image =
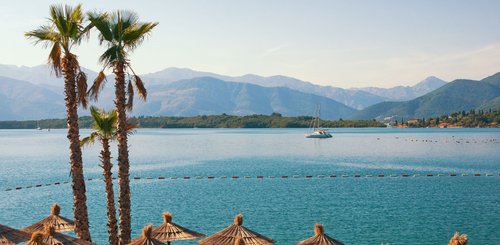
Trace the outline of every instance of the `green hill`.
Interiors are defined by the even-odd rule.
[[[413,118],[434,117],[459,111],[475,109],[481,109],[485,110],[498,108],[500,92],[500,72],[494,75],[479,81],[459,79],[449,83],[438,89],[425,95],[409,101],[403,102],[386,102],[377,104],[355,113],[352,118],[357,119],[367,119],[374,118],[380,120],[386,117],[407,118]]]

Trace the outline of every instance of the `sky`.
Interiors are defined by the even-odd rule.
[[[325,0],[184,0],[180,1],[160,0],[136,0],[106,1],[98,0],[61,2],[41,0],[33,1],[17,0],[13,1],[3,1],[0,10],[0,64],[34,66],[46,63],[49,50],[26,39],[24,33],[47,23],[49,4],[60,3],[74,5],[81,2],[85,11],[134,10],[142,21],[160,22],[154,31],[130,57],[135,71],[140,74],[155,72],[170,67],[178,67],[233,76],[255,74],[263,76],[286,75],[317,84],[346,88],[374,86],[379,87],[392,87],[398,85],[413,85],[431,75],[449,81],[459,78],[480,79],[500,71],[500,0],[429,0],[410,1],[388,0],[357,0],[347,1]],[[78,55],[81,65],[96,71],[101,69],[97,59],[105,49],[98,44],[96,33],[88,42],[73,50]]]

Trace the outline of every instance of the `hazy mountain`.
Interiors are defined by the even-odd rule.
[[[49,65],[40,65],[32,67],[21,66],[7,65],[0,65],[0,76],[7,77],[22,81],[26,81],[36,85],[42,85],[46,88],[58,93],[62,92],[64,88],[64,79],[61,77],[57,78]],[[84,68],[81,69],[86,73],[88,78],[89,84],[95,79],[97,73],[91,70]]]
[[[242,76],[233,77],[221,75],[213,73],[195,71],[185,68],[168,68],[155,73],[151,73],[143,75],[147,81],[154,85],[171,83],[183,79],[189,79],[199,77],[211,77],[226,81],[240,82],[253,84],[265,87],[285,87],[303,92],[326,97],[335,100],[353,108],[360,109],[388,99],[374,95],[364,91],[356,90],[350,90],[329,86],[322,86],[299,80],[294,78],[283,76],[277,76],[265,77],[249,74]]]
[[[446,84],[446,82],[436,77],[432,76],[425,79],[417,84],[413,86],[398,86],[391,88],[363,87],[365,88],[353,88],[356,90],[360,90],[365,91],[378,96],[383,97],[390,101],[407,101],[419,97],[437,89]]]
[[[498,107],[498,103],[500,94],[500,86],[494,85],[500,83],[500,77],[498,74],[479,81],[459,79],[449,83],[438,89],[425,95],[409,101],[403,102],[387,102],[376,104],[356,113],[353,118],[363,119],[364,118],[375,118],[380,119],[393,116],[406,118],[415,117],[419,118],[426,117],[433,117],[464,110],[467,111],[473,109],[486,109]]]
[[[220,114],[224,113],[234,115],[265,114],[269,114],[277,112],[287,116],[312,115],[317,104],[322,104],[322,118],[329,119],[346,118],[353,114],[356,110],[333,100],[320,96],[304,93],[283,87],[268,88],[246,83],[227,82],[211,77],[201,77],[176,82],[164,85],[154,85],[149,88],[148,102],[137,104],[134,110],[134,115],[147,115],[158,116],[162,115],[175,116],[186,116]]]
[[[13,78],[0,77],[0,120],[24,120],[31,119],[54,118],[65,118],[65,109],[63,96],[52,91],[42,86],[38,86],[28,82],[12,79]]]

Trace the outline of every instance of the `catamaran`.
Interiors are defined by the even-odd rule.
[[[310,133],[306,134],[305,138],[330,138],[333,136],[329,133],[328,129],[323,129],[325,128],[320,127],[320,106],[318,106],[316,110],[316,114],[314,118],[312,120],[310,124]]]

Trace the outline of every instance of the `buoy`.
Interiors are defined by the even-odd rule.
[[[477,173],[475,174],[473,175],[475,176],[481,176],[481,174]]]
[[[184,176],[183,179],[190,179],[190,177],[188,176]]]
[[[42,185],[41,184],[37,184],[37,185],[34,186],[36,187],[41,187]]]
[[[26,187],[27,189],[32,188],[32,186],[28,186]]]
[[[384,174],[378,174],[378,177],[384,177]]]
[[[216,177],[212,176],[209,176],[206,178],[210,179],[214,179]]]
[[[338,176],[334,175],[330,175],[330,178],[336,178]]]
[[[455,174],[454,173],[450,174],[450,176],[454,177],[458,175]]]
[[[234,179],[238,179],[240,177],[238,176],[233,176],[230,178]]]
[[[426,176],[431,177],[434,175],[432,173],[428,173],[427,175],[426,173]]]
[[[165,177],[163,176],[159,176],[158,179],[165,179]]]
[[[287,176],[281,176],[281,178],[285,179],[289,177]]]
[[[60,185],[60,183],[59,182],[55,182],[54,185]]]
[[[263,176],[259,176],[261,175],[255,177],[258,179],[263,179],[265,177]]]
[[[304,177],[306,178],[312,178],[314,176],[308,175],[306,176]]]
[[[14,189],[18,190],[22,189],[22,187],[17,187]]]
[[[361,177],[361,175],[359,174],[355,174],[354,177],[357,178]]]
[[[409,175],[405,173],[401,175],[404,177],[409,177]]]
[[[135,180],[139,180],[141,178],[137,176],[134,177]]]

